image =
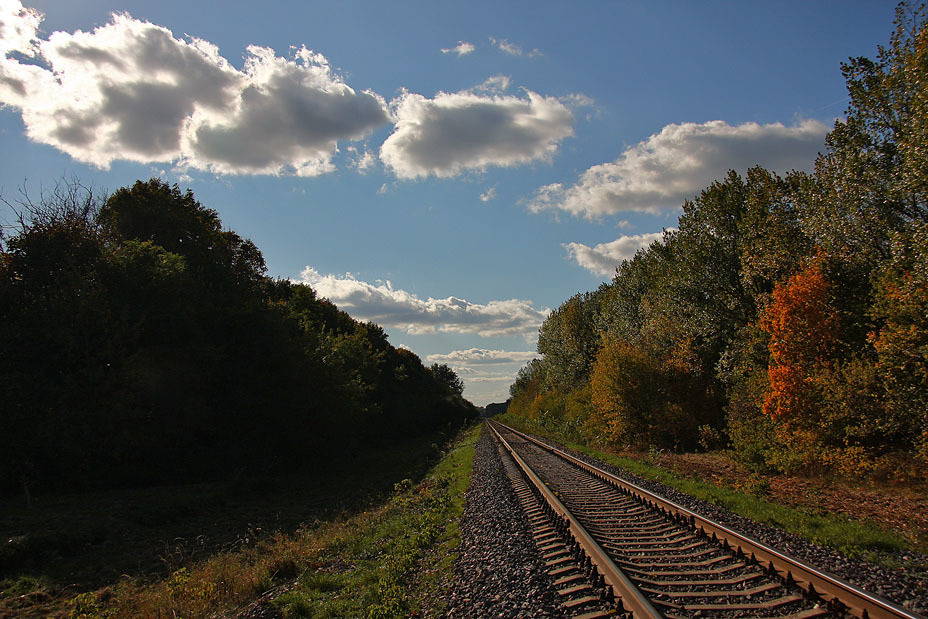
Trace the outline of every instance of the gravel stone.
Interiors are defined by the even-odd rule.
[[[476,446],[472,479],[467,493],[461,527],[462,541],[456,568],[456,580],[448,593],[445,617],[466,619],[495,618],[568,617],[557,597],[531,534],[530,527],[503,467],[495,445],[485,427]]]

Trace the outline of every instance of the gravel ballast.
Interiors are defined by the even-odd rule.
[[[529,524],[504,470],[494,443],[485,427],[476,446],[472,478],[467,494],[461,527],[462,539],[456,570],[456,580],[448,594],[448,604],[445,616],[449,618],[548,617],[566,617],[553,588],[531,534]]]
[[[928,618],[928,579],[914,576],[901,571],[890,571],[878,565],[846,556],[839,551],[823,547],[796,535],[740,516],[720,506],[700,500],[661,483],[644,479],[624,469],[604,463],[594,458],[574,451],[549,438],[536,436],[537,439],[557,447],[584,461],[614,474],[716,522],[742,533],[786,554],[897,604]]]
[[[456,569],[456,581],[449,590],[446,617],[568,617],[561,607],[531,535],[528,521],[520,506],[488,432],[484,430],[476,447],[472,481],[468,490],[462,523],[462,543]],[[628,471],[576,452],[548,438],[535,437],[721,524],[754,538],[778,550],[928,618],[928,578],[886,568],[821,546],[791,533],[741,517],[720,506],[700,500],[660,483],[642,478]]]

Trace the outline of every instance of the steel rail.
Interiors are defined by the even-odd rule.
[[[659,619],[664,616],[654,608],[648,599],[612,560],[581,524],[542,480],[535,473],[492,424],[487,424],[522,471],[556,513],[569,522],[569,528],[571,533],[596,566],[606,583],[612,586],[617,598],[621,599],[624,609],[631,612],[636,619]]]
[[[883,599],[837,577],[817,569],[770,547],[761,542],[747,537],[729,528],[602,469],[587,463],[564,451],[499,422],[492,421],[500,426],[530,442],[588,471],[606,482],[629,491],[646,503],[652,503],[657,509],[686,519],[694,529],[700,529],[707,535],[715,537],[721,544],[765,562],[786,580],[794,582],[809,593],[832,605],[839,605],[840,609],[862,619],[923,619],[922,617],[890,601]]]

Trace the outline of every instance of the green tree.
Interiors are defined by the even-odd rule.
[[[429,371],[413,353],[392,348],[382,327],[357,321],[306,286],[264,277],[264,260],[255,245],[223,227],[216,212],[199,204],[191,194],[154,179],[118,191],[104,202],[75,185],[63,186],[36,205],[24,204],[19,225],[0,246],[0,381],[6,388],[0,431],[0,491],[66,488],[189,481],[226,476],[234,472],[276,472],[286,467],[309,466],[318,458],[343,452],[355,441],[367,442],[449,428],[475,416],[477,410],[460,396],[462,385],[452,371]],[[346,439],[346,430],[360,430],[360,438]]]
[[[86,461],[78,457],[92,440],[98,405],[118,383],[114,376],[121,351],[119,337],[123,325],[113,317],[99,274],[105,255],[95,218],[100,200],[89,190],[73,185],[61,186],[35,202],[27,201],[20,205],[19,228],[7,241],[0,265],[0,381],[5,388],[0,447],[6,469],[0,483],[21,482],[25,484],[59,475],[66,478],[71,474],[67,460],[71,459],[80,467]]]
[[[916,451],[923,475],[928,469],[928,223],[914,229],[911,235],[899,233],[894,238],[892,258],[883,264],[876,278],[876,299],[872,310],[874,317],[881,326],[869,335],[878,356],[878,371],[886,393],[886,414],[880,420],[880,431],[887,444],[907,452]]]
[[[459,378],[452,368],[445,364],[436,364],[430,365],[430,371],[438,384],[442,385],[448,392],[459,396],[463,394],[464,384],[463,380]]]
[[[599,344],[600,336],[596,329],[597,319],[600,310],[602,291],[597,292],[574,295],[555,310],[545,319],[539,331],[537,351],[545,357],[546,371],[545,375],[549,388],[565,393],[582,386],[588,381],[589,375]]]
[[[879,46],[877,60],[857,57],[842,65],[850,99],[846,120],[838,120],[826,139],[827,150],[816,162],[815,186],[809,193],[804,222],[816,245],[847,263],[857,265],[868,275],[873,266],[891,255],[890,235],[910,223],[928,221],[928,156],[924,148],[928,133],[928,98],[924,86],[928,71],[928,31],[925,26],[926,9],[924,5],[914,9],[902,2],[897,9],[895,27],[888,47]]]
[[[170,186],[159,179],[152,179],[146,182],[138,181],[132,187],[117,190],[100,210],[99,221],[109,243],[118,244],[130,240],[153,243],[166,251],[184,257],[190,271],[203,289],[237,287],[252,291],[263,283],[266,267],[261,253],[251,241],[244,240],[232,231],[223,231],[217,211],[202,206],[189,190],[183,194],[177,185]]]

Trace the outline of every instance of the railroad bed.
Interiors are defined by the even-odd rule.
[[[534,539],[567,614],[590,619],[625,613],[640,617],[744,617],[809,619],[817,617],[858,617],[870,619],[917,618],[915,614],[843,582],[589,464],[495,422],[487,422],[496,440],[506,472],[533,528]]]

